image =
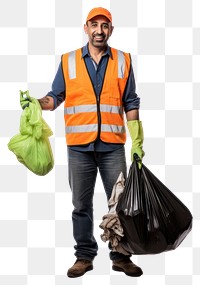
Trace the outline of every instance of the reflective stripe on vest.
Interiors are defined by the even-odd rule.
[[[85,125],[71,126],[67,126],[65,129],[67,134],[68,133],[79,133],[88,132],[92,132],[97,130],[98,126],[97,124],[91,124],[89,125]]]
[[[92,125],[89,125],[73,126],[74,127],[70,126],[65,128],[66,133],[70,134],[71,133],[89,133],[95,131],[98,127],[98,125],[96,124]],[[101,127],[101,131],[103,132],[114,133],[125,133],[126,131],[125,126],[109,125],[103,125],[102,123]]]
[[[72,51],[69,53],[68,62],[68,66],[69,78],[71,79],[75,79],[76,77],[76,67],[75,52],[77,51]]]
[[[98,126],[97,124],[89,124],[91,125],[87,125],[71,126],[67,126],[65,129],[67,134],[68,133],[79,133],[88,132],[92,132],[97,130]],[[101,127],[101,131],[105,132],[118,133],[125,133],[125,126],[110,125],[102,124]]]
[[[124,78],[125,66],[125,60],[124,55],[122,51],[118,50],[117,53],[118,51],[118,77],[120,78]]]
[[[96,112],[97,110],[97,106],[96,104],[94,105],[83,105],[70,107],[66,107],[64,110],[64,113],[67,114],[85,113],[86,112]],[[100,111],[102,112],[106,112],[119,114],[123,114],[123,110],[122,106],[116,106],[104,104],[100,104]]]
[[[104,132],[119,133],[125,133],[125,126],[112,125],[108,125],[102,124],[101,127],[101,131]]]

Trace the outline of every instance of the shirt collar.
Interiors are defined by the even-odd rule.
[[[83,45],[82,52],[82,58],[88,55],[89,56],[90,56],[88,46],[88,45],[87,43],[84,47]],[[109,56],[112,60],[113,58],[110,46],[107,46],[107,50],[105,51],[104,55],[109,55]]]

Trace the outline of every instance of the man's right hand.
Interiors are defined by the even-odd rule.
[[[32,101],[30,96],[29,95],[29,91],[26,91],[24,92],[20,90],[20,104],[22,108],[23,109],[24,109],[29,106],[29,102],[30,102]]]

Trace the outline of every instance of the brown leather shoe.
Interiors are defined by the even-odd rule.
[[[67,276],[71,278],[74,278],[79,277],[83,275],[88,271],[93,269],[93,266],[92,261],[87,260],[83,259],[77,259],[73,266],[72,267],[68,269]]]
[[[125,273],[126,275],[134,277],[138,277],[142,275],[143,273],[142,269],[136,265],[128,258],[125,259],[113,260],[113,264],[112,269],[116,271],[121,271]]]

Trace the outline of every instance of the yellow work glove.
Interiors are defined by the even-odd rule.
[[[138,120],[129,120],[131,121],[127,121],[127,124],[132,141],[131,156],[131,160],[133,163],[134,159],[134,154],[136,154],[139,158],[138,163],[140,169],[142,165],[142,159],[145,153],[144,152],[142,148],[144,139],[143,132],[142,122]]]

